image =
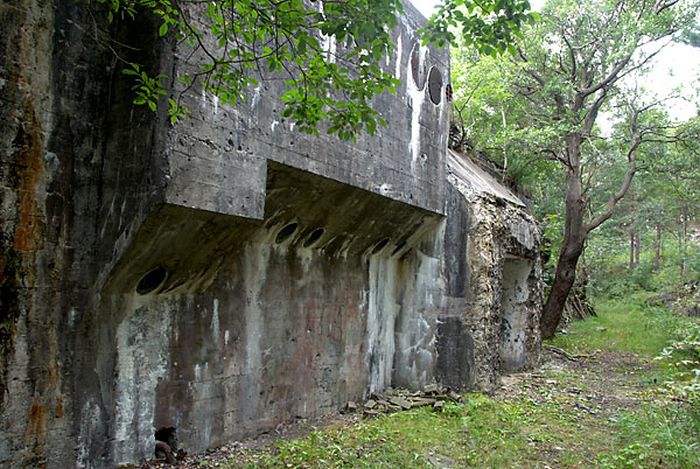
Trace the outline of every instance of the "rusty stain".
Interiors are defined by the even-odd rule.
[[[43,223],[37,218],[38,206],[36,194],[43,172],[41,128],[37,120],[32,99],[28,96],[24,103],[24,117],[17,131],[13,144],[15,151],[12,158],[14,163],[15,172],[10,179],[17,197],[17,223],[14,227],[14,235],[3,236],[8,242],[2,245],[3,256],[0,262],[1,267],[0,300],[4,306],[0,314],[0,391],[4,394],[7,388],[6,375],[9,358],[13,353],[16,336],[16,322],[20,315],[21,295],[26,293],[22,285],[31,281],[35,271],[34,256],[41,243],[43,228]]]
[[[47,381],[49,386],[53,388],[57,386],[59,379],[58,373],[53,365],[50,365],[47,369]]]
[[[44,452],[44,448],[46,441],[46,409],[41,404],[37,398],[35,398],[29,413],[28,423],[26,429],[25,439],[27,443],[28,451],[25,456],[23,466],[28,467],[43,468],[47,467]]]
[[[27,427],[27,437],[31,439],[37,440],[44,436],[46,431],[46,415],[45,408],[41,404],[37,398],[35,398],[30,409]]]
[[[63,401],[63,397],[59,396],[56,401],[55,414],[55,418],[62,418],[64,414]]]
[[[28,452],[25,457],[24,466],[42,468],[46,467],[46,462],[44,453],[47,434],[46,407],[40,403],[39,399],[35,398],[30,409],[28,419],[25,436]]]
[[[44,169],[42,157],[41,130],[36,118],[31,98],[27,98],[25,103],[26,119],[20,127],[15,142],[18,146],[16,162],[21,170],[17,176],[19,180],[18,193],[18,222],[15,229],[14,246],[16,250],[31,256],[38,247],[40,242],[43,223],[39,223],[36,195],[36,190]]]

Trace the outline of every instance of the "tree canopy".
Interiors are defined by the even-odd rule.
[[[474,145],[503,160],[504,166],[521,172],[539,184],[540,196],[548,196],[550,205],[543,213],[561,221],[560,246],[555,277],[543,316],[543,335],[553,335],[576,274],[576,266],[589,233],[608,220],[630,189],[634,176],[659,152],[653,148],[680,140],[686,134],[658,110],[662,101],[645,94],[637,81],[656,55],[694,22],[698,4],[694,1],[595,0],[590,2],[558,0],[548,2],[541,14],[542,20],[526,27],[513,46],[516,54],[484,58],[464,50],[457,52],[456,86],[455,117],[464,138],[471,139]],[[561,175],[553,182],[551,174]]]

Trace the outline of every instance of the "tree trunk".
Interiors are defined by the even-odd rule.
[[[636,268],[638,268],[640,263],[641,245],[641,240],[639,232],[635,232],[635,244],[634,242],[635,251],[634,256],[635,254],[634,263]]]
[[[654,271],[657,272],[660,270],[661,248],[661,225],[657,223],[656,228],[656,237],[654,247],[655,251],[654,266]]]
[[[634,269],[635,265],[635,233],[632,231],[630,231],[629,242],[629,270],[631,271]]]
[[[583,251],[586,234],[586,228],[584,224],[584,211],[585,207],[581,182],[579,161],[581,137],[573,134],[569,139],[567,148],[570,165],[567,169],[566,180],[565,222],[562,246],[558,259],[554,281],[548,298],[543,309],[540,325],[543,338],[552,338],[555,334],[565,306],[568,295],[575,281],[577,263]]]
[[[584,222],[586,200],[584,196],[581,179],[581,144],[584,139],[582,133],[573,133],[566,136],[566,159],[562,162],[566,172],[565,218],[564,235],[553,284],[548,298],[544,306],[540,322],[542,338],[552,338],[561,319],[568,295],[575,281],[577,263],[582,253],[587,235],[611,217],[617,204],[627,193],[637,170],[636,161],[637,148],[642,141],[637,131],[635,114],[632,124],[633,144],[628,153],[628,167],[619,190],[610,196],[606,209],[588,223]],[[585,121],[586,135],[590,132],[601,104],[601,97],[588,112]],[[573,111],[581,111],[585,97],[578,93]]]
[[[680,267],[680,279],[683,283],[685,281],[686,271],[686,262],[687,240],[687,208],[683,205],[679,210],[679,215],[678,219],[679,221],[679,245]]]

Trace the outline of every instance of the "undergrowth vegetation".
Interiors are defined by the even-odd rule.
[[[649,293],[639,292],[626,294],[626,299],[614,299],[597,302],[596,308],[599,312],[598,316],[581,322],[574,323],[572,327],[552,340],[553,345],[578,353],[599,349],[603,350],[635,353],[651,357],[656,356],[666,345],[669,338],[669,330],[677,325],[680,319],[667,311],[664,307],[647,304],[645,300]]]
[[[618,449],[609,454],[601,456],[598,460],[602,467],[611,468],[659,467],[680,468],[700,467],[700,447],[698,443],[700,435],[700,417],[697,406],[679,405],[671,401],[657,401],[643,405],[638,411],[623,413],[616,425],[615,443]]]
[[[592,350],[607,350],[613,352],[632,352],[645,359],[655,358],[647,373],[640,375],[640,383],[644,386],[641,405],[637,409],[624,411],[615,419],[613,442],[616,449],[607,454],[601,454],[597,460],[601,467],[700,467],[700,388],[697,383],[700,372],[700,322],[696,319],[671,314],[667,308],[645,302],[648,292],[629,293],[626,300],[614,299],[598,303],[599,316],[573,325],[570,331],[554,339],[551,344],[578,353],[586,353]]]
[[[655,265],[655,252],[651,249],[643,250],[640,254],[638,264],[630,268],[627,248],[617,237],[593,236],[589,244],[586,266],[589,274],[589,286],[596,297],[608,299],[626,299],[630,295],[645,294],[649,295],[676,292],[684,289],[685,284],[700,281],[700,246],[690,243],[683,252],[672,242],[664,243],[663,255],[659,260],[658,270]],[[652,240],[642,238],[647,247],[653,244]],[[683,267],[681,275],[681,264]]]

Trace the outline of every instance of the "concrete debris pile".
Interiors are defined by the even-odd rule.
[[[452,402],[457,403],[462,402],[462,396],[458,393],[449,387],[434,384],[426,386],[423,390],[413,392],[409,390],[401,389],[388,389],[380,393],[373,393],[370,398],[359,404],[354,401],[350,401],[346,404],[344,412],[349,413],[360,413],[365,417],[373,417],[415,408],[429,406],[438,411],[442,410],[447,402]]]

